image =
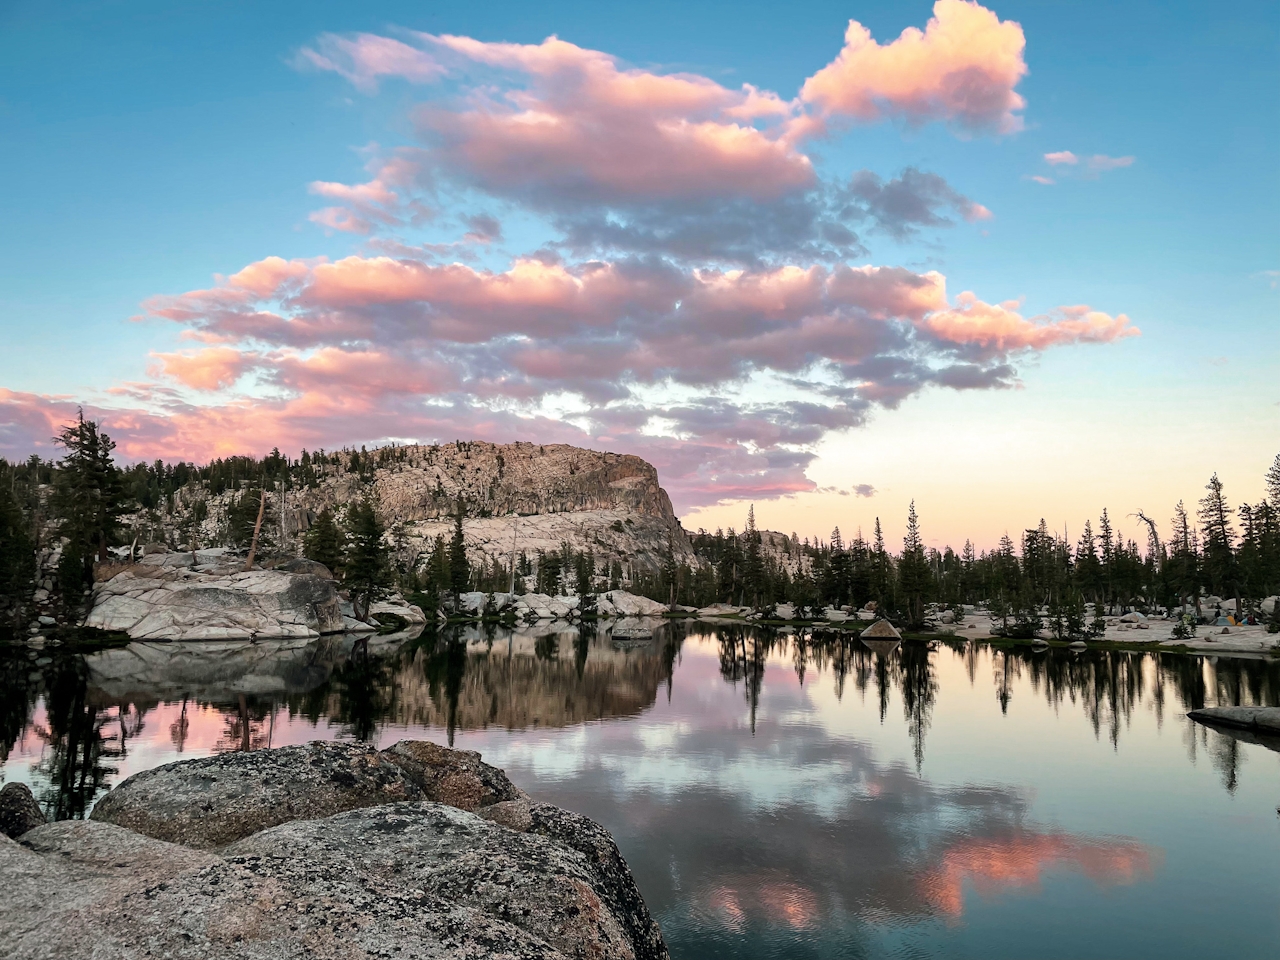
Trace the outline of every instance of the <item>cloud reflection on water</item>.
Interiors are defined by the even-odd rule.
[[[138,770],[176,759],[222,751],[353,736],[388,744],[402,737],[423,737],[480,750],[533,795],[595,817],[612,829],[656,915],[681,956],[788,954],[803,945],[868,953],[887,929],[962,922],[976,903],[1039,895],[1051,877],[1083,876],[1098,890],[1144,884],[1159,876],[1164,853],[1148,841],[1045,823],[1036,811],[1036,776],[1009,759],[995,776],[964,770],[938,775],[955,751],[958,721],[979,737],[1026,723],[1028,707],[1068,721],[1060,732],[1036,742],[1050,756],[1074,730],[1109,752],[1129,730],[1208,702],[1276,702],[1277,665],[1102,650],[1079,655],[912,642],[879,654],[860,644],[732,627],[662,625],[651,644],[637,646],[580,630],[465,631],[459,644],[422,638],[359,657],[339,637],[304,643],[226,645],[134,644],[81,659],[60,654],[39,670],[19,651],[3,661],[5,776],[31,780],[51,812],[81,817],[103,788]],[[1207,750],[1229,791],[1236,789],[1243,752],[1219,745],[1210,731],[1192,731],[1188,751]],[[973,695],[995,720],[974,720]]]

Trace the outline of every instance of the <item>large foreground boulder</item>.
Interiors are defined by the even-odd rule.
[[[388,957],[640,960],[667,960],[666,947],[610,835],[595,822],[555,807],[532,802],[476,755],[405,741],[384,752],[354,745],[334,755],[317,744],[241,755],[240,763],[226,769],[201,760],[161,767],[139,787],[140,774],[113,791],[114,809],[89,821],[48,824],[24,833],[20,844],[0,837],[0,870],[9,888],[0,906],[0,943],[14,960],[76,956],[128,958],[148,956],[289,958]],[[276,817],[283,788],[294,782],[300,815],[208,850],[210,831],[175,812],[184,803],[220,823],[219,837],[250,828],[255,817],[234,815],[226,806],[255,803],[239,786],[249,782],[255,763],[262,783],[277,799],[258,807]],[[369,799],[412,788],[427,794],[458,796],[467,805],[481,800],[480,815],[429,799],[366,803]],[[106,819],[146,824],[148,836]],[[316,812],[345,802],[350,809],[324,816]],[[163,810],[151,815],[140,808],[159,799]],[[161,831],[179,842],[154,839]]]
[[[304,638],[342,631],[344,626],[334,582],[313,573],[291,573],[282,569],[241,571],[238,563],[211,557],[207,564],[199,553],[151,554],[94,586],[91,609],[83,625],[105,630],[126,632],[134,640],[210,640],[264,638]]]
[[[158,839],[200,849],[217,848],[284,822],[322,818],[351,809],[403,801],[425,800],[445,803],[466,810],[523,797],[502,771],[482,762],[477,752],[449,750],[427,742],[403,741],[380,753],[363,744],[319,741],[249,753],[230,753],[166,765],[137,773],[108,794],[95,806],[91,819],[115,824]]]

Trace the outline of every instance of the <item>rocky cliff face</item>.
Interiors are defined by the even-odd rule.
[[[669,548],[682,558],[692,557],[687,539],[654,467],[638,457],[555,444],[462,442],[390,448],[359,456],[354,465],[349,454],[314,461],[315,482],[291,490],[270,489],[264,540],[279,552],[297,554],[306,531],[325,507],[340,515],[349,504],[370,496],[405,561],[424,553],[440,535],[448,539],[460,497],[466,504],[465,536],[471,561],[508,565],[513,555],[556,551],[566,542],[579,551],[592,550],[600,564],[621,563],[626,578],[634,567],[655,568]],[[175,496],[173,507],[161,515],[159,528],[172,547],[188,548],[193,538],[199,546],[227,545],[230,510],[238,494],[228,490],[214,496],[195,483]]]
[[[405,447],[395,451],[402,459],[376,469],[373,487],[385,518],[390,522],[434,519],[451,516],[459,496],[466,499],[472,512],[484,516],[560,514],[594,511],[612,511],[652,518],[674,526],[676,521],[668,494],[660,487],[655,467],[638,457],[561,445],[518,443],[499,445],[481,442],[463,442],[455,444]],[[337,495],[338,483],[329,488]],[[347,482],[347,498],[353,492]]]

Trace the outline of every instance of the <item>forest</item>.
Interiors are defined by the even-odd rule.
[[[908,626],[923,626],[928,609],[985,605],[1011,636],[1039,629],[1043,618],[1069,623],[1073,634],[1087,632],[1087,611],[1184,609],[1206,618],[1202,597],[1228,601],[1240,616],[1261,616],[1261,601],[1280,592],[1280,458],[1279,454],[1265,476],[1266,499],[1232,506],[1216,473],[1192,508],[1176,503],[1167,531],[1141,511],[1131,515],[1147,533],[1143,544],[1121,538],[1108,511],[1084,521],[1073,543],[1043,522],[980,552],[968,541],[959,549],[925,547],[921,520],[912,504],[900,549],[886,543],[877,517],[869,540],[860,532],[847,540],[837,526],[825,540],[760,531],[750,507],[743,529],[690,532],[686,551],[669,539],[659,564],[627,570],[566,544],[557,552],[518,555],[515,572],[496,561],[469,563],[462,533],[462,521],[475,506],[458,501],[452,538],[440,537],[423,552],[401,550],[403,531],[383,528],[366,499],[346,509],[342,518],[323,511],[304,538],[303,551],[370,595],[388,587],[432,602],[469,590],[502,591],[588,594],[622,588],[667,603],[698,607],[720,602],[770,611],[784,602],[803,620],[828,607],[876,605],[877,611]],[[342,471],[371,482],[374,470],[402,456],[397,447],[308,453],[294,460],[275,450],[265,457],[224,457],[204,464],[152,462],[118,466],[110,437],[83,415],[60,431],[61,459],[0,460],[0,608],[16,613],[36,587],[37,556],[55,540],[62,544],[57,574],[63,596],[77,599],[92,581],[94,562],[108,560],[112,548],[130,543],[123,518],[172,515],[175,495],[194,484],[210,495],[235,490],[226,536],[229,546],[246,546],[261,502],[260,490],[312,487],[323,472]],[[1280,612],[1269,611],[1280,631]]]

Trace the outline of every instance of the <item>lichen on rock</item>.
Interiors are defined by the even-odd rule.
[[[0,837],[0,871],[11,889],[0,905],[0,942],[13,960],[91,955],[96,958],[249,956],[263,958],[411,956],[458,960],[462,958],[668,960],[662,937],[609,833],[587,818],[530,800],[478,754],[404,740],[384,752],[362,744],[313,744],[175,763],[130,778],[100,802],[91,821],[53,823],[24,832],[20,843]]]

